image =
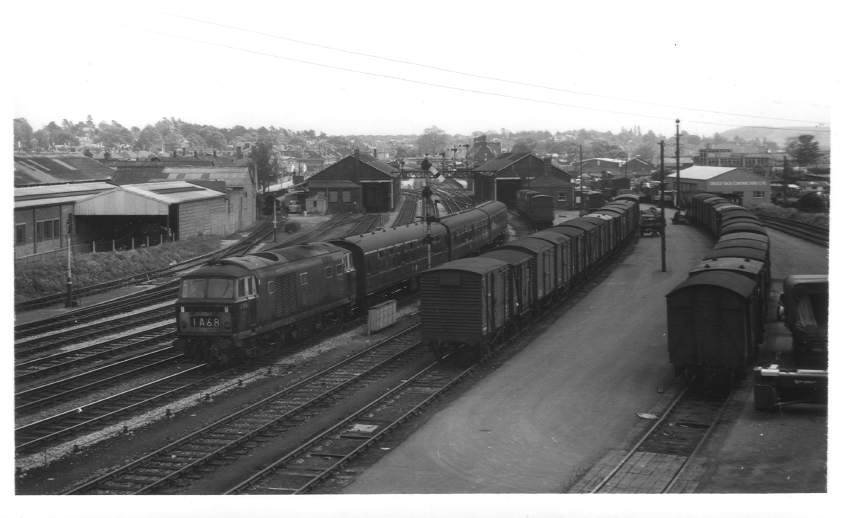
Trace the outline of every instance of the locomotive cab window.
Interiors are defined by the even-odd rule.
[[[234,279],[208,278],[210,279],[183,279],[181,286],[181,296],[187,298],[234,298]]]

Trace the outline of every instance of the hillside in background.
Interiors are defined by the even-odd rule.
[[[830,149],[830,127],[815,127],[791,126],[773,129],[761,127],[750,127],[746,126],[721,132],[720,135],[732,141],[736,137],[746,140],[765,139],[776,143],[783,146],[788,138],[795,138],[800,135],[807,134],[813,135],[819,144],[821,149]]]

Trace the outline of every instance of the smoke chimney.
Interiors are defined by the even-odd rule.
[[[373,149],[373,154],[374,158],[378,158],[378,152],[376,148]]]

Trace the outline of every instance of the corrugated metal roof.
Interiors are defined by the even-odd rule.
[[[247,167],[164,167],[163,172],[169,180],[216,180],[223,181],[229,187],[241,187],[252,183],[252,181]]]
[[[169,206],[185,202],[222,197],[227,195],[216,191],[185,182],[159,182],[153,183],[120,186],[111,191],[91,196],[78,202],[75,211],[76,215],[167,215]]]
[[[114,171],[91,158],[77,155],[15,155],[14,162],[15,185],[30,185],[44,183],[56,183],[72,181],[85,181],[108,180],[113,175]]]
[[[30,186],[15,188],[15,209],[39,206],[72,203],[98,193],[114,189],[116,186],[103,182],[81,182],[83,183]]]
[[[682,169],[680,172],[680,178],[688,180],[709,180],[726,173],[739,169],[735,167],[696,166],[693,166],[686,169]],[[676,178],[676,173],[667,174],[667,178]]]

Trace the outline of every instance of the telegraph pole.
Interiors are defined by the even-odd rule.
[[[425,186],[422,191],[422,217],[426,224],[426,232],[425,241],[427,252],[427,268],[431,269],[431,245],[432,241],[431,230],[431,222],[432,218],[430,215],[431,196],[432,192],[430,188],[430,172],[431,162],[425,157],[421,163],[421,169],[423,170],[425,179]]]
[[[661,230],[660,234],[661,240],[661,271],[666,273],[666,243],[665,230],[666,224],[664,207],[665,187],[664,179],[665,175],[664,166],[664,142],[660,140],[660,161],[661,165],[660,174],[660,204]]]
[[[580,199],[579,210],[579,217],[583,216],[584,202],[583,184],[582,163],[582,145],[579,145],[579,195]]]
[[[67,268],[66,291],[66,296],[65,307],[74,307],[75,305],[72,294],[72,289],[73,285],[72,278],[72,259],[71,240],[73,215],[69,213],[67,216],[66,232],[67,231],[66,237],[67,253]]]
[[[680,137],[679,128],[680,119],[676,119],[676,156],[676,185],[675,208],[680,210],[680,164],[679,141]]]

